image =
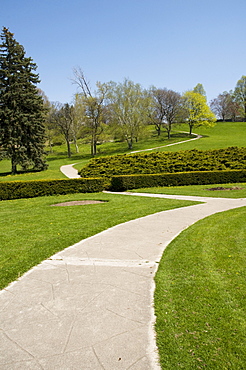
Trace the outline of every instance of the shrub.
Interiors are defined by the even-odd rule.
[[[199,171],[189,172],[175,173],[153,174],[124,175],[120,176],[113,176],[111,180],[111,184],[110,191],[123,191],[127,190],[147,187],[170,186],[193,185],[214,184],[227,183],[246,182],[246,170],[232,170],[230,171]]]
[[[58,194],[79,193],[84,193],[99,192],[103,190],[106,186],[105,179],[101,178],[86,178],[88,179],[80,178],[82,179],[46,180],[23,181],[5,182],[0,182],[0,200],[5,200],[23,198],[29,198],[41,196],[54,195]]]
[[[79,173],[81,177],[106,177],[110,178],[116,175],[145,174],[168,173],[198,171],[205,171],[233,169],[244,169],[246,166],[246,148],[231,147],[231,148],[204,151],[200,150],[192,150],[173,152],[164,152],[142,153],[120,155],[97,158],[92,159],[85,167],[81,169]]]

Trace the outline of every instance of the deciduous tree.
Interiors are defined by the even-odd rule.
[[[73,126],[74,114],[74,110],[72,105],[70,106],[67,102],[66,104],[62,104],[56,101],[53,105],[52,113],[53,111],[52,120],[54,125],[62,135],[63,135],[66,142],[67,148],[67,152],[69,159],[71,156],[71,149],[70,142],[73,137]]]
[[[152,88],[153,105],[152,116],[152,121],[156,126],[157,131],[159,136],[161,126],[166,129],[168,135],[168,139],[170,139],[171,131],[173,124],[178,122],[180,118],[182,110],[182,103],[183,103],[181,95],[179,93],[172,90],[164,89],[160,89]]]
[[[205,97],[206,99],[206,93],[204,88],[202,84],[200,83],[199,83],[194,87],[193,92],[198,93]]]
[[[237,83],[234,91],[234,95],[237,103],[239,104],[242,117],[243,117],[244,121],[246,121],[246,76],[243,75],[241,78]]]
[[[44,157],[45,130],[44,123],[44,106],[42,98],[39,93],[36,85],[40,82],[38,74],[33,73],[37,67],[31,58],[25,57],[25,49],[14,39],[14,34],[4,27],[1,36],[2,43],[0,45],[0,145],[4,151],[7,157],[11,160],[12,174],[17,173],[17,165],[20,165],[24,170],[31,166],[35,169],[40,170],[47,168]]]
[[[113,120],[115,121],[122,133],[128,145],[128,149],[132,150],[133,146],[134,139],[137,141],[141,132],[146,124],[148,120],[148,109],[150,102],[149,94],[139,85],[141,84],[136,84],[128,79],[124,79],[123,83],[116,83],[112,82],[108,84],[109,88],[109,92],[108,96],[111,102],[110,106]]]
[[[188,124],[190,129],[189,133],[191,136],[193,128],[201,126],[213,127],[216,121],[216,117],[215,116],[208,106],[206,102],[206,98],[200,94],[192,91],[188,91],[183,95],[184,103],[184,107],[186,114],[186,120]]]
[[[102,132],[101,124],[103,121],[104,108],[104,104],[106,96],[108,89],[107,84],[103,84],[97,81],[97,90],[93,93],[85,76],[83,72],[80,68],[76,69],[75,67],[74,72],[74,79],[72,80],[81,90],[80,96],[83,102],[85,113],[85,121],[91,132],[91,155],[94,156],[97,154],[97,143],[98,137]]]
[[[210,107],[213,112],[221,119],[224,121],[227,119],[230,119],[235,120],[235,116],[240,113],[239,112],[239,106],[237,102],[235,100],[234,96],[228,92],[224,91],[221,95],[220,93],[217,98],[213,99],[210,103]]]

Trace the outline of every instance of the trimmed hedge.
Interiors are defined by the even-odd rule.
[[[235,183],[246,182],[246,170],[233,170],[229,171],[198,171],[190,172],[174,173],[152,174],[125,175],[119,176],[113,176],[111,180],[111,184],[110,191],[123,191],[132,189],[152,187],[165,186],[199,185],[212,184],[231,183]]]
[[[63,194],[76,193],[85,193],[100,192],[104,190],[106,185],[105,183],[105,179],[101,178],[88,178],[86,179],[82,178],[80,179],[73,179],[51,180],[41,180],[23,181],[1,182],[0,185],[0,200],[6,200],[24,198],[29,198],[42,196]]]
[[[229,147],[231,148],[211,150],[191,150],[172,152],[164,152],[142,153],[130,154],[102,157],[93,159],[84,167],[79,172],[80,176],[84,178],[91,177],[105,177],[110,178],[118,175],[141,174],[176,173],[177,172],[206,171],[245,169],[246,167],[246,148]]]

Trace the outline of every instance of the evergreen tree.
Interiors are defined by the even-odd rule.
[[[44,124],[44,106],[42,97],[40,95],[36,86],[39,82],[39,76],[33,72],[37,67],[31,58],[25,57],[25,49],[14,38],[14,34],[4,27],[1,36],[2,43],[0,45],[0,146],[5,155],[11,160],[12,168],[12,174],[17,173],[17,165],[19,165],[25,170],[31,166],[35,169],[39,170],[43,170],[47,168],[44,158],[45,129]]]

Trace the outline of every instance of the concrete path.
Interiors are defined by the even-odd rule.
[[[170,198],[201,200],[205,203],[158,213],[119,225],[80,242],[58,253],[31,270],[21,278],[2,291],[0,295],[0,369],[7,369],[84,370],[90,369],[97,370],[142,370],[159,369],[157,353],[155,346],[153,325],[154,321],[153,302],[154,283],[153,278],[163,251],[168,243],[183,230],[200,219],[215,213],[238,207],[246,206],[246,199],[227,199],[162,196]]]
[[[76,163],[72,164],[66,165],[60,167],[60,170],[66,177],[71,178],[80,178],[80,175],[78,175],[78,170],[73,167]],[[145,149],[136,151],[132,151],[131,154],[142,152],[156,150],[154,149],[159,149],[165,147],[181,144],[187,142],[196,140],[202,138],[202,136],[194,133],[192,134],[197,136],[194,138],[179,142],[169,144],[162,146],[157,147],[149,149]],[[186,131],[185,133],[187,133]]]
[[[80,175],[78,175],[78,170],[73,167],[75,164],[75,163],[73,164],[65,165],[60,167],[60,170],[66,177],[71,178],[80,178]]]
[[[148,149],[139,150],[135,151],[133,151],[129,154],[139,153],[140,152],[150,151],[158,149],[165,147],[173,146],[176,145],[181,144],[192,141],[197,140],[203,137],[201,136],[203,135],[196,134],[194,133],[192,134],[197,136],[194,138],[182,141],[169,144],[165,145],[152,148]],[[188,132],[183,132],[186,133]]]

